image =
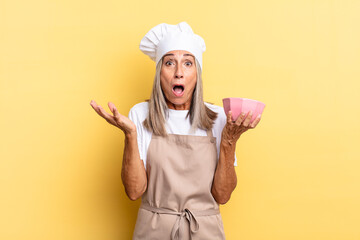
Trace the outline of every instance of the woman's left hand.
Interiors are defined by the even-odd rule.
[[[222,134],[222,141],[226,141],[224,142],[231,145],[235,145],[236,141],[239,139],[240,135],[249,129],[254,129],[257,125],[261,119],[260,115],[251,123],[252,114],[251,110],[246,116],[246,113],[242,112],[239,116],[236,121],[232,121],[231,115],[232,117],[232,114],[230,110],[227,115],[227,122],[223,129]]]

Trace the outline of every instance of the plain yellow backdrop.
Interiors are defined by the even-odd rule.
[[[221,106],[223,97],[242,97],[260,100],[266,104],[262,119],[256,129],[244,133],[237,145],[238,164],[236,168],[238,184],[229,202],[221,208],[227,240],[360,240],[360,157],[359,148],[360,126],[359,92],[360,88],[360,0],[322,0],[188,1],[132,1],[38,0],[26,1],[0,0],[0,240],[114,240],[131,239],[140,200],[133,202],[126,197],[120,176],[124,139],[122,132],[109,124],[95,113],[89,103],[93,99],[108,111],[107,102],[112,101],[123,115],[127,115],[130,108],[135,104],[149,98],[155,71],[154,62],[139,50],[140,40],[151,28],[160,23],[177,24],[184,20],[204,39],[207,48],[203,55],[204,99]]]

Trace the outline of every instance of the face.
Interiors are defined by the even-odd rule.
[[[182,50],[174,50],[166,53],[163,57],[163,61],[160,76],[161,87],[166,98],[167,104],[170,109],[183,110],[189,110],[195,86],[196,85],[197,71],[195,64],[195,57],[190,52]]]

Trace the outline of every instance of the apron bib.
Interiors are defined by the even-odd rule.
[[[148,180],[147,190],[143,194],[138,214],[133,236],[133,240],[190,240],[225,239],[223,224],[219,209],[219,205],[212,196],[211,191],[212,184],[217,162],[216,138],[212,134],[212,130],[207,130],[207,136],[198,136],[170,134],[166,137],[158,136],[153,134],[148,150],[146,168]]]

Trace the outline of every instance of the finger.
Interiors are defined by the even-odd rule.
[[[92,101],[91,99],[90,104],[93,108],[94,105],[96,105],[96,103],[93,99]]]
[[[91,100],[90,104],[95,111],[99,114],[99,111],[97,107],[98,107],[97,103],[93,100]]]
[[[120,115],[115,106],[116,105],[111,102],[109,102],[108,105],[110,109],[110,110],[113,114],[115,118],[120,119],[119,115],[120,117]]]
[[[227,123],[230,124],[233,122],[232,119],[232,113],[230,110],[227,115]]]
[[[110,123],[115,125],[116,123],[113,117],[113,116],[108,113],[99,105],[98,106],[98,110],[100,111],[100,115],[106,120]]]
[[[250,111],[244,121],[243,124],[244,127],[248,127],[251,120],[253,114],[251,110]]]
[[[250,128],[255,128],[259,122],[261,118],[261,114],[259,114],[256,119],[252,122],[250,126],[252,127]]]
[[[113,110],[112,111],[114,115],[115,120],[120,123],[121,121],[121,116],[123,115],[120,114],[114,104],[113,106]]]
[[[98,104],[95,108],[94,106],[93,108],[97,113],[99,115],[102,117],[104,117],[103,113],[100,111],[99,106]]]
[[[109,102],[108,105],[114,116],[115,122],[122,124],[121,123],[121,116],[122,116],[118,111],[115,105],[111,102]]]
[[[240,126],[243,121],[245,117],[245,112],[242,112],[236,120],[235,123],[237,126]]]
[[[111,111],[112,113],[113,111],[115,107],[115,106],[112,102],[108,102],[108,106]]]

